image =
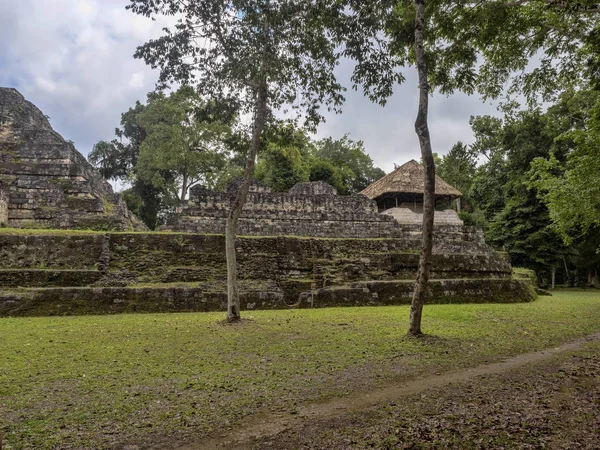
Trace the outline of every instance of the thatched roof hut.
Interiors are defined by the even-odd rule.
[[[361,193],[369,198],[377,201],[380,210],[382,210],[403,205],[415,205],[423,203],[424,181],[424,167],[414,160],[411,160],[375,182],[363,190]],[[447,183],[436,175],[435,195],[436,201],[449,201],[461,197],[462,193],[457,189]]]

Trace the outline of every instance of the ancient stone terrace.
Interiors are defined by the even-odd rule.
[[[226,309],[225,221],[239,187],[239,178],[228,185],[226,192],[213,192],[199,186],[192,188],[189,201],[182,205],[169,223],[170,233],[127,233],[0,229],[0,316],[175,311],[213,311]],[[300,183],[285,193],[274,193],[258,182],[253,183],[239,223],[236,251],[243,309],[409,304],[418,265],[422,230],[419,223],[400,223],[391,216],[378,213],[377,203],[362,195],[341,196],[327,183]],[[128,211],[121,200],[69,142],[53,131],[46,117],[14,89],[0,89],[0,223],[14,227],[77,228],[129,231],[139,223]],[[512,279],[509,260],[486,245],[481,230],[470,227],[437,223],[434,234],[432,279],[429,284],[429,303],[532,301],[536,296],[527,282]]]
[[[338,195],[336,189],[324,182],[299,183],[285,193],[273,193],[263,184],[255,180],[252,184],[238,226],[238,234],[252,236],[301,236],[343,238],[364,238],[399,237],[404,233],[393,218],[378,214],[376,203],[361,195],[344,196]],[[238,190],[240,179],[236,179],[227,186],[226,192],[215,192],[198,185],[190,190],[190,200],[179,209],[169,224],[168,229],[187,232],[223,234],[225,229],[225,221]]]
[[[16,232],[0,230],[0,316],[99,314],[126,312],[221,311],[226,309],[226,270],[223,235],[175,233],[90,233]],[[400,239],[337,239],[282,237],[244,237],[236,242],[242,309],[275,309],[344,306],[410,304],[419,257],[420,238],[410,234]],[[505,255],[489,251],[477,251],[481,244],[466,240],[470,235],[455,234],[453,240],[437,241],[427,303],[525,302],[533,300],[536,296],[527,282],[512,279],[510,263]],[[459,253],[467,247],[473,253]]]
[[[73,146],[52,129],[47,118],[36,106],[29,102],[15,89],[0,87],[0,185],[0,223],[5,219],[6,225],[16,227],[73,228],[126,230],[134,228],[144,229],[144,225],[130,213],[118,195],[114,194],[111,187]]]

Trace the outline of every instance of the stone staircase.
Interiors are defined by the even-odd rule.
[[[132,312],[215,311],[226,309],[226,272],[223,236],[180,233],[144,233],[40,232],[14,232],[0,230],[0,316],[88,314]],[[418,231],[408,228],[403,239],[334,239],[279,237],[241,237],[237,244],[242,309],[408,304],[411,297],[419,256],[420,237]],[[491,251],[477,231],[459,227],[436,233],[429,303],[486,302],[514,302],[531,301],[536,297],[526,281],[512,279],[510,264],[504,255]]]

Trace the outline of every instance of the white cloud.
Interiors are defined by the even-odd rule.
[[[0,85],[15,87],[46,114],[50,116],[53,127],[67,139],[73,140],[80,151],[86,155],[98,140],[112,139],[115,126],[119,125],[120,115],[138,100],[144,100],[148,91],[152,90],[158,74],[140,61],[133,58],[136,47],[162,34],[162,28],[175,19],[153,21],[125,10],[128,0],[0,0]],[[319,128],[317,136],[338,138],[348,132],[354,140],[362,140],[377,165],[389,172],[395,163],[400,164],[412,158],[419,159],[420,151],[413,127],[418,95],[416,79],[413,67],[405,71],[407,81],[397,88],[385,108],[371,103],[360,92],[348,91],[343,115],[327,115],[327,121]],[[471,114],[497,113],[492,106],[483,104],[478,98],[456,95],[449,98],[436,94],[431,98],[430,123],[434,151],[444,155],[456,141],[472,142],[472,136],[468,121]],[[347,63],[340,65],[340,74],[347,77],[350,67]]]
[[[157,75],[141,61],[132,58],[136,48],[149,39],[160,35],[165,22],[154,22],[125,10],[126,0],[21,0],[17,1],[0,1],[0,85],[15,87],[46,114],[50,116],[53,127],[67,139],[73,140],[82,153],[87,154],[97,140],[113,138],[114,129],[119,123],[121,114],[139,99],[144,99],[147,92],[153,89]]]
[[[129,82],[129,86],[135,89],[138,89],[144,86],[145,76],[144,72],[139,71],[131,75]]]

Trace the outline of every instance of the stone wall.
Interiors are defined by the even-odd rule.
[[[111,187],[73,146],[53,130],[43,113],[14,89],[0,87],[0,179],[8,188],[8,225],[15,227],[80,228],[115,230],[144,229],[143,224],[132,215],[118,195],[114,194]]]
[[[396,207],[385,210],[380,214],[390,216],[400,223],[421,225],[423,222],[423,218],[422,205],[418,205],[421,207],[417,208],[402,206]],[[447,209],[449,210],[436,210],[434,213],[434,224],[443,225],[463,225],[463,221],[459,217],[455,210]]]
[[[375,203],[362,195],[342,196],[338,195],[333,187],[324,182],[308,183],[299,183],[286,193],[273,193],[258,182],[254,182],[251,188],[238,225],[238,234],[250,236],[305,236],[338,238],[349,237],[358,238],[399,237],[401,233],[394,218],[379,215]],[[166,228],[175,231],[199,233],[225,233],[225,221],[236,195],[238,185],[237,181],[228,186],[226,192],[215,192],[198,185],[190,190],[190,199],[174,216]]]
[[[144,311],[194,311],[223,310],[226,299],[226,269],[223,236],[180,233],[46,233],[30,234],[0,232],[0,315],[78,314]],[[399,239],[336,239],[281,237],[246,237],[237,240],[238,270],[244,309],[395,304],[409,303],[418,264],[420,240],[410,237],[415,230],[405,229],[408,237]],[[436,247],[445,249],[434,253],[429,303],[474,302],[506,302],[531,301],[534,297],[526,282],[511,279],[511,266],[505,255],[490,251],[487,247],[472,246],[469,253],[459,252],[464,246],[438,240]],[[462,244],[476,243],[478,234],[456,233],[454,239],[465,239]]]
[[[5,186],[0,183],[0,227],[8,226],[8,191]]]

